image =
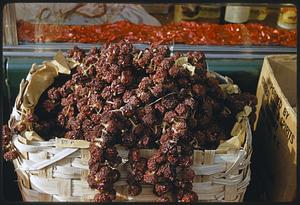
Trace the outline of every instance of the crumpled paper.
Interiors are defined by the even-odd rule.
[[[240,92],[239,87],[235,84],[219,84],[219,88],[220,86],[222,90],[226,93],[231,95],[232,94],[238,94]]]
[[[34,131],[25,131],[24,133],[24,137],[29,141],[43,141],[43,139]]]
[[[252,111],[252,108],[249,106],[245,106],[243,111],[242,111],[236,115],[237,122],[235,124],[232,130],[231,131],[231,135],[232,137],[219,145],[216,151],[222,152],[226,152],[230,150],[236,150],[240,149],[243,145],[245,141],[245,139],[247,132],[246,120],[249,115]]]
[[[55,69],[59,72],[57,73],[67,74],[71,74],[71,69],[80,64],[73,59],[69,58],[65,58],[62,52],[60,51],[58,51],[55,56],[53,61],[46,61],[43,63],[47,66],[57,68]]]
[[[175,65],[179,67],[181,67],[189,71],[191,76],[192,76],[196,73],[195,72],[196,67],[192,65],[188,62],[188,57],[184,56],[179,58],[175,61]]]
[[[35,107],[41,95],[54,81],[55,77],[57,77],[59,73],[66,74],[71,74],[71,69],[75,67],[75,66],[79,64],[72,59],[65,58],[62,52],[58,51],[52,61],[47,61],[43,62],[43,65],[39,66],[33,64],[31,71],[30,79],[23,96],[23,101],[22,108],[25,110],[34,110]]]
[[[35,106],[38,102],[39,98],[44,91],[53,83],[55,78],[58,74],[57,70],[53,67],[47,66],[46,65],[36,71],[32,74],[31,79],[28,84],[25,90],[23,97],[23,102],[22,107],[25,109],[29,109],[33,110]]]

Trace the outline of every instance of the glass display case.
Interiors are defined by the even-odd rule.
[[[274,48],[274,52],[279,47],[293,51],[296,46],[296,7],[291,4],[174,4],[149,4],[83,3],[37,3],[33,5],[29,3],[6,4],[4,11],[4,49],[21,48],[49,48],[55,46],[62,47],[66,44],[95,44],[101,44],[107,42],[116,42],[123,38],[138,44],[147,44],[154,43],[171,45],[179,49],[184,46],[188,49],[207,48],[204,46],[210,46],[219,51],[230,51],[232,46],[242,49],[267,50]]]
[[[297,8],[292,4],[232,4],[228,3],[194,4],[175,4],[166,2],[166,3],[157,4],[83,3],[20,3],[6,4],[3,10],[3,74],[5,79],[2,83],[5,102],[4,122],[7,120],[18,92],[21,79],[25,77],[33,63],[40,63],[53,57],[58,50],[65,52],[76,45],[87,50],[95,46],[99,47],[107,42],[117,42],[122,39],[126,39],[142,50],[151,44],[168,45],[172,52],[204,51],[207,58],[208,69],[216,71],[231,78],[238,84],[242,90],[255,94],[258,80],[264,57],[273,54],[293,54],[297,52]],[[250,184],[249,191],[246,196],[246,201],[264,200],[260,196],[259,179],[254,179],[255,185]],[[17,187],[16,183],[12,185],[11,176],[6,176],[4,182],[11,187]],[[10,189],[5,189],[8,199],[10,199]],[[10,200],[15,200],[13,196]]]

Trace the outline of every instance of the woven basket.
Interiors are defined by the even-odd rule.
[[[21,155],[13,161],[18,177],[18,184],[24,201],[92,201],[97,191],[90,188],[86,180],[88,173],[88,162],[90,155],[88,148],[89,142],[82,140],[72,140],[57,138],[46,141],[40,139],[35,141],[33,135],[33,131],[27,131],[22,135],[14,135],[12,142],[15,148]],[[252,150],[252,135],[247,115],[243,115],[238,124],[243,128],[244,136],[244,140],[239,149],[223,150],[204,150],[206,151],[195,150],[193,156],[193,163],[192,168],[196,174],[193,184],[193,189],[198,195],[199,201],[224,202],[239,202],[243,200],[246,189],[250,181],[250,162]],[[127,194],[126,174],[129,167],[126,161],[128,150],[124,147],[118,145],[118,151],[124,160],[119,166],[121,177],[119,181],[114,184],[117,193],[117,197],[115,201],[142,201],[146,202],[155,201],[158,197],[153,194],[151,185],[142,185],[143,189],[142,193],[138,196],[132,197]],[[26,94],[26,89],[31,79],[31,75],[40,68],[33,66],[26,79],[21,81],[20,89],[9,123],[10,128],[23,117],[20,110]],[[153,154],[155,150],[143,149],[141,152],[143,157],[148,158]],[[223,80],[225,84],[232,84],[231,80],[216,73],[210,72],[210,73]]]

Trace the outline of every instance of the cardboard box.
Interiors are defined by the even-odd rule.
[[[296,77],[296,55],[272,55],[265,57],[259,80],[256,94],[258,99],[257,113],[257,120],[255,124],[256,133],[253,140],[257,140],[258,148],[261,155],[261,167],[256,167],[262,171],[262,180],[267,200],[276,201],[293,201],[296,197],[297,175],[296,161],[297,153],[297,139],[296,126],[297,122],[296,115],[296,100],[297,96],[296,87],[297,82]]]

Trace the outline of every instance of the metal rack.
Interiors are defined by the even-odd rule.
[[[169,45],[171,51],[178,52],[198,51],[200,50],[206,53],[207,58],[220,58],[224,59],[228,58],[235,59],[262,59],[266,55],[281,53],[289,54],[297,52],[297,48],[293,48],[274,46],[213,46],[191,45],[176,44],[174,45]],[[13,46],[4,46],[3,55],[9,57],[52,57],[59,50],[65,52],[69,49],[76,45],[79,47],[87,50],[93,47],[101,47],[101,44],[94,44],[72,43],[49,43],[45,44],[32,44]],[[139,49],[145,49],[150,45],[144,44],[133,44]]]

